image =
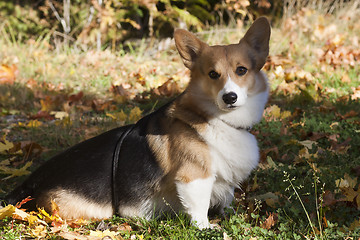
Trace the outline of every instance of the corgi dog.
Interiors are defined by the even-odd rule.
[[[117,128],[80,143],[53,157],[36,170],[18,187],[5,197],[8,204],[14,204],[29,196],[34,199],[26,203],[25,208],[43,207],[50,212],[54,201],[58,207],[58,214],[65,219],[83,218],[92,219],[110,218],[115,214],[125,217],[143,217],[148,219],[166,212],[182,211],[188,214],[192,223],[202,229],[210,227],[207,211],[214,210],[221,212],[232,203],[235,188],[248,177],[259,161],[259,151],[256,139],[248,130],[261,120],[265,105],[268,99],[269,88],[266,75],[261,71],[269,52],[270,25],[266,18],[260,17],[252,25],[238,44],[209,46],[187,30],[177,29],[174,34],[175,44],[185,66],[190,69],[191,79],[185,91],[172,101],[133,124]]]

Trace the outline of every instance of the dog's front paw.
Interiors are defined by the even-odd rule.
[[[206,221],[205,219],[203,220],[193,220],[191,221],[192,225],[198,227],[200,229],[212,228],[211,224],[210,223],[206,217]]]

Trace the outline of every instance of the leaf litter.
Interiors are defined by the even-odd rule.
[[[339,156],[344,160],[354,149],[354,136],[343,137],[341,132],[344,122],[350,122],[355,128],[353,134],[358,133],[360,109],[340,110],[332,103],[337,102],[358,101],[360,96],[359,60],[360,62],[359,39],[356,34],[340,31],[341,25],[330,23],[331,19],[305,8],[293,16],[284,20],[284,26],[281,30],[290,40],[289,48],[271,53],[265,66],[270,80],[273,97],[265,109],[264,118],[268,124],[281,124],[274,133],[255,129],[251,131],[265,143],[261,153],[260,171],[279,171],[286,166],[299,169],[305,166],[311,171],[318,173],[329,171],[323,163],[327,157]],[[169,62],[160,60],[136,62],[136,56],[126,55],[119,57],[108,51],[101,52],[89,51],[81,58],[80,65],[87,68],[82,72],[71,69],[70,74],[86,80],[84,86],[68,86],[65,82],[40,80],[39,74],[25,77],[17,63],[2,63],[0,70],[0,86],[23,84],[27,92],[32,93],[32,110],[18,105],[4,105],[3,103],[12,102],[12,96],[7,93],[0,95],[0,116],[12,116],[13,120],[10,124],[0,122],[2,128],[0,144],[0,173],[5,181],[15,177],[29,174],[32,162],[43,154],[46,147],[32,141],[11,140],[6,134],[18,131],[30,131],[53,124],[60,127],[71,126],[79,115],[99,114],[119,125],[135,122],[148,112],[141,105],[163,98],[170,98],[179,94],[184,88],[189,79],[189,72],[183,68],[179,59]],[[21,209],[21,203],[17,206],[8,205],[0,210],[0,219],[8,218],[26,224],[32,237],[44,237],[51,233],[67,239],[122,239],[122,232],[133,232],[132,227],[127,223],[115,224],[87,230],[90,221],[82,219],[64,220],[57,215],[56,204],[53,204],[53,213],[48,213],[42,208],[35,212],[28,212]],[[249,180],[252,187],[244,188],[249,192],[245,199],[235,203],[249,215],[257,208],[255,198],[265,203],[258,209],[264,213],[262,220],[254,224],[268,230],[277,228],[280,219],[275,210],[291,201],[283,193],[268,190],[263,186],[271,183],[263,181],[259,174]],[[360,210],[360,188],[357,177],[352,177],[346,172],[333,182],[335,188],[326,186],[321,194],[324,206],[330,209],[320,220],[326,229],[330,217],[328,212],[344,203],[351,210]],[[305,130],[310,123],[302,106],[312,104],[318,107],[312,111],[335,116],[325,132],[321,129]],[[111,79],[110,83],[104,84],[101,94],[90,83],[95,71],[101,71],[99,82]],[[58,75],[65,76],[60,66],[53,67],[49,60],[45,67],[48,71],[47,75]],[[86,126],[84,139],[93,136],[99,131],[98,126]],[[350,222],[349,229],[354,230],[360,226],[359,215]],[[289,100],[299,100],[300,104],[296,109],[286,105]],[[295,46],[300,38],[315,48]],[[349,29],[356,29],[357,23],[349,21]],[[132,62],[139,66],[130,68],[124,64]],[[314,54],[303,56],[302,52],[311,52]],[[336,77],[329,80],[328,72]],[[285,97],[287,101],[279,100],[279,96]],[[224,233],[224,239],[231,239],[228,235]],[[355,172],[360,163],[353,167]],[[235,193],[237,200],[241,198]]]

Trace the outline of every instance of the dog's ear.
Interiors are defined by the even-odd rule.
[[[190,69],[192,68],[196,59],[207,44],[198,39],[195,35],[183,29],[176,29],[174,33],[174,36],[176,47],[182,59],[185,66]]]
[[[256,63],[256,69],[260,70],[263,66],[269,53],[269,43],[271,30],[269,21],[264,17],[259,17],[251,26],[248,30],[245,35],[240,41],[240,43],[245,42],[249,45],[248,46],[252,48],[255,53]]]

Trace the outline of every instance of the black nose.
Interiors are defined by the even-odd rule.
[[[227,104],[234,104],[237,100],[237,94],[233,92],[231,92],[224,94],[222,97],[223,101]]]

